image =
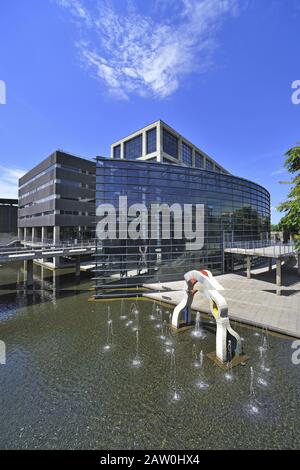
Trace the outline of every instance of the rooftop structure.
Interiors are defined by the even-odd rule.
[[[213,159],[167,124],[160,119],[131,134],[115,142],[111,146],[111,158],[118,159],[149,161],[153,162],[168,163],[210,170],[226,174],[230,173]]]

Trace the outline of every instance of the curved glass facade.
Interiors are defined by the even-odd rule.
[[[124,295],[124,288],[140,286],[146,282],[168,281],[182,279],[185,272],[204,267],[219,275],[226,270],[223,248],[225,240],[243,241],[248,240],[259,240],[267,237],[270,229],[270,196],[267,190],[259,185],[241,178],[202,169],[159,163],[98,158],[96,169],[96,208],[104,204],[112,204],[116,209],[116,238],[97,240],[96,259],[96,274],[95,278],[96,296]],[[131,238],[121,239],[119,230],[120,216],[118,209],[120,196],[127,196],[128,206],[139,203],[149,208],[151,204],[181,204],[201,204],[204,211],[204,245],[200,250],[187,251],[185,235],[180,239],[174,237],[176,223],[171,213],[171,229],[169,239],[144,237],[133,240]],[[103,217],[96,217],[97,224]],[[133,217],[127,216],[129,224]]]

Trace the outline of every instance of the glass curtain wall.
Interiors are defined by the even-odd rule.
[[[187,251],[184,233],[181,239],[174,238],[174,218],[171,211],[171,230],[169,239],[161,239],[161,229],[157,238],[152,240],[149,236],[135,240],[118,238],[118,232],[120,217],[117,209],[117,230],[115,239],[97,240],[95,277],[96,297],[119,295],[124,295],[128,287],[137,288],[147,282],[168,281],[182,279],[185,272],[194,269],[208,268],[214,275],[224,272],[223,240],[257,240],[267,236],[270,229],[270,196],[267,190],[257,184],[234,176],[198,169],[159,163],[140,162],[121,160],[117,161],[98,158],[96,169],[96,209],[99,205],[109,203],[118,209],[119,196],[127,196],[127,206],[141,202],[148,208],[149,214],[151,204],[186,204],[204,204],[204,247],[198,251]],[[151,229],[151,216],[148,220],[148,234]],[[133,218],[127,217],[128,224]],[[101,220],[96,216],[96,224]],[[195,222],[195,216],[193,212],[193,225]],[[128,294],[132,295],[132,289]]]

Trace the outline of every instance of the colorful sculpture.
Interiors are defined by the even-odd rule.
[[[226,299],[219,293],[224,289],[213,276],[210,271],[202,269],[201,271],[193,270],[188,272],[184,275],[185,281],[185,286],[182,300],[174,309],[172,317],[172,327],[177,329],[183,326],[188,326],[191,322],[191,306],[194,296],[198,291],[203,293],[210,300],[210,310],[216,321],[217,330],[216,331],[216,357],[223,363],[242,353],[241,340],[239,335],[231,328],[228,315],[228,309]],[[231,350],[232,358],[228,357],[228,349],[229,340],[231,343]],[[182,323],[182,316],[184,321]]]

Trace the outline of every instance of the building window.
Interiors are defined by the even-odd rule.
[[[147,146],[146,153],[148,154],[156,151],[156,128],[154,128],[152,129],[147,131],[146,134],[146,138]]]
[[[163,151],[174,158],[178,159],[178,140],[174,135],[167,131],[168,130],[163,129]]]
[[[122,158],[121,157],[121,146],[120,144],[114,147],[113,148],[113,158],[118,159]]]
[[[206,169],[209,170],[213,170],[213,163],[209,160],[207,158],[206,163]]]
[[[203,155],[202,155],[198,152],[196,150],[195,155],[195,167],[198,168],[204,168],[204,159]]]
[[[192,166],[192,148],[188,146],[188,145],[183,142],[182,145],[182,163],[183,163],[188,166]]]
[[[138,135],[138,136],[129,140],[125,142],[124,147],[124,153],[125,158],[129,160],[133,160],[138,158],[142,156],[142,135]]]

